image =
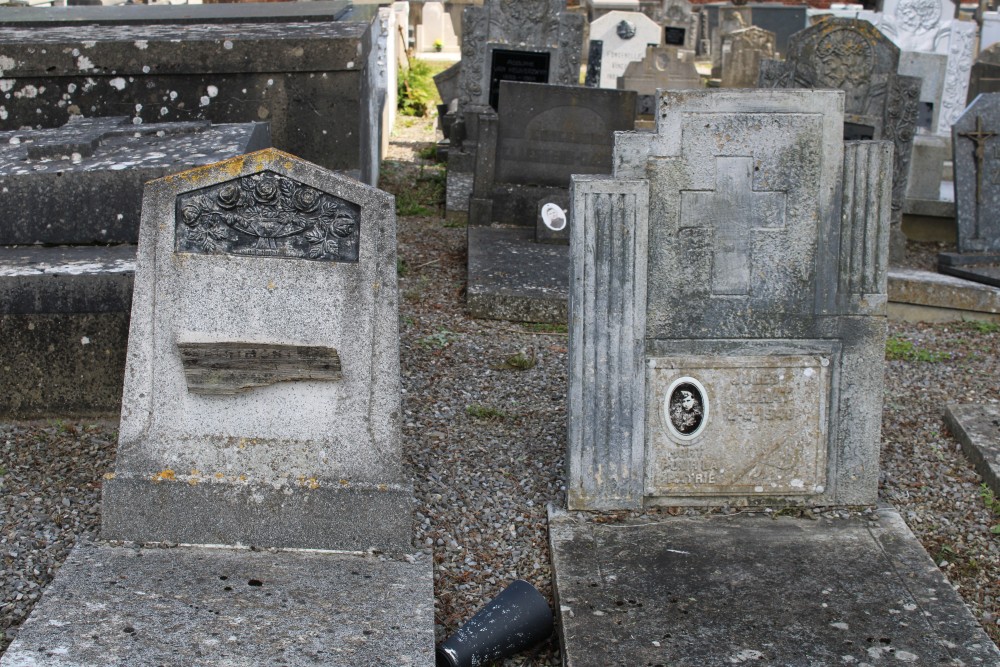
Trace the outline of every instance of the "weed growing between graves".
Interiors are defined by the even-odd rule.
[[[891,361],[915,361],[932,363],[944,361],[949,359],[949,354],[942,352],[930,351],[918,348],[910,341],[900,337],[892,336],[886,340],[886,360]]]
[[[501,364],[496,367],[497,369],[526,370],[533,368],[536,364],[536,356],[534,348],[526,350],[522,350],[509,357]]]
[[[967,321],[965,326],[974,331],[981,334],[991,334],[1000,332],[1000,323],[994,322],[972,321]]]
[[[406,261],[402,258],[397,258],[396,266],[397,270],[397,277],[401,278],[407,275],[409,271],[409,268]]]
[[[984,482],[980,487],[980,495],[986,507],[993,513],[994,517],[1000,519],[1000,500],[997,499],[992,489]],[[996,535],[1000,535],[1000,522],[991,526],[990,532]]]
[[[506,419],[509,415],[505,412],[496,408],[479,404],[473,404],[466,407],[466,414],[471,417],[482,420],[501,420]]]
[[[401,114],[413,116],[426,116],[436,103],[437,99],[437,93],[433,78],[435,72],[428,62],[416,59],[410,59],[408,68],[399,70],[398,89],[398,99],[397,108]]]
[[[396,197],[396,212],[398,216],[426,216],[443,214],[445,190],[445,172],[443,166],[432,166],[420,165],[416,168],[396,163],[384,162],[379,186]]]
[[[419,340],[417,344],[427,348],[435,348],[442,349],[461,338],[460,334],[444,329],[442,329],[437,332],[429,335]]]

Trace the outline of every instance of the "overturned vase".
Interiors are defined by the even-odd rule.
[[[531,583],[521,580],[516,580],[478,612],[452,636],[438,646],[436,652],[436,667],[474,667],[514,655],[547,639],[553,631],[553,616],[546,600]]]

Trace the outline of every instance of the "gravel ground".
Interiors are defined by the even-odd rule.
[[[551,597],[545,504],[564,504],[565,405],[567,354],[565,328],[473,320],[464,314],[465,229],[445,222],[433,201],[440,194],[442,171],[416,154],[433,139],[432,123],[401,118],[383,175],[383,187],[397,193],[397,205],[408,214],[399,217],[400,315],[405,456],[413,472],[417,497],[416,545],[434,553],[437,637],[448,635],[514,578],[525,578]],[[1000,507],[987,507],[977,476],[942,422],[943,406],[950,401],[1000,401],[1000,327],[973,324],[921,325],[891,323],[883,425],[881,497],[895,506],[997,642],[1000,638],[1000,539],[989,530],[1000,523]],[[78,535],[97,531],[100,479],[114,458],[115,421],[51,421],[0,424],[0,520],[0,607],[6,639],[0,638],[3,649]],[[554,666],[560,663],[556,642],[505,662],[504,666]],[[920,267],[938,248],[913,245],[906,264]]]

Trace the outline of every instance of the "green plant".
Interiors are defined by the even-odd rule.
[[[8,470],[5,466],[0,466],[0,477],[4,476],[7,474]]]
[[[501,420],[509,417],[504,411],[488,406],[477,404],[473,404],[466,407],[466,414],[476,419],[487,420]]]
[[[533,348],[527,353],[520,351],[509,357],[500,365],[500,368],[518,370],[527,370],[534,367],[536,364],[535,352]]]
[[[439,38],[440,39],[435,39],[433,43],[433,47],[436,52],[441,52],[443,48],[443,41]]]
[[[436,88],[433,81],[433,70],[425,61],[411,59],[407,68],[400,71],[398,82],[398,111],[404,115],[425,117],[433,109],[437,98]]]
[[[442,169],[435,167],[425,169],[423,164],[415,178],[411,176],[407,184],[399,183],[395,189],[397,216],[423,216],[432,215],[443,206],[445,190],[445,175]]]
[[[429,348],[433,347],[440,349],[446,347],[453,342],[461,338],[460,334],[444,329],[442,329],[419,340],[418,342],[421,346]]]
[[[568,326],[564,324],[542,323],[525,323],[522,325],[527,331],[538,333],[551,333],[566,334],[568,331]]]
[[[406,276],[409,272],[409,268],[407,262],[402,258],[397,258],[396,265],[397,273],[397,277],[402,277]]]
[[[973,321],[968,321],[967,326],[977,332],[983,334],[990,334],[1000,332],[1000,323],[995,322]]]
[[[911,361],[926,362],[930,363],[943,361],[949,358],[948,353],[930,351],[918,348],[911,341],[898,337],[894,336],[887,339],[886,344],[886,359],[892,361]]]
[[[428,145],[421,148],[417,151],[417,155],[422,159],[431,161],[437,163],[441,163],[438,159],[438,153],[437,146],[432,144],[433,145]]]
[[[980,487],[980,495],[987,509],[991,511],[995,517],[1000,517],[1000,500],[997,499],[992,489],[984,482]],[[1000,535],[1000,522],[990,527],[990,532],[996,535]]]

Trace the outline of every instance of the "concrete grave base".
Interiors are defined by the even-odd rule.
[[[85,543],[76,547],[0,662],[1,667],[124,667],[216,665],[323,665],[328,667],[425,666],[434,662],[432,563],[421,555],[414,562],[371,555],[323,552],[276,552],[190,547],[140,549]]]
[[[569,246],[534,242],[535,229],[524,227],[501,227],[469,226],[468,231],[468,274],[467,307],[470,315],[476,318],[562,324],[567,324],[569,255]]]
[[[896,321],[927,322],[939,322],[965,320],[1000,321],[1000,288],[986,285],[929,271],[910,269],[892,269],[888,272],[889,318]]]
[[[954,437],[961,443],[963,451],[995,495],[1000,496],[1000,406],[993,404],[950,404],[946,407],[945,420]]]
[[[939,272],[996,287],[1000,287],[1000,253],[939,253],[938,258],[938,268]]]
[[[550,509],[550,536],[564,660],[566,667],[609,667],[645,665],[693,666],[743,664],[802,666],[848,664],[1000,665],[1000,652],[894,510],[883,507],[870,517],[804,519],[757,514],[659,518],[642,523],[595,523],[578,514]]]

